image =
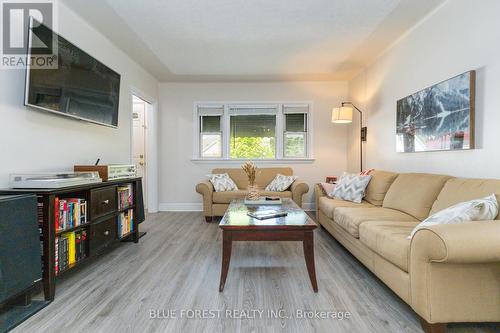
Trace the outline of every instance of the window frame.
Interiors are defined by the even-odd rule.
[[[278,162],[282,161],[293,162],[310,162],[314,161],[312,145],[313,127],[313,119],[312,115],[313,105],[312,101],[258,102],[248,102],[216,101],[208,102],[193,102],[194,138],[199,138],[194,140],[192,161],[197,162],[211,162],[215,161],[236,162],[251,160],[261,162]],[[252,159],[242,158],[236,159],[230,157],[230,116],[234,115],[234,108],[252,108],[254,109],[263,108],[267,109],[271,107],[276,109],[276,119],[275,138],[276,151],[275,158],[269,159],[264,159],[256,158]],[[201,119],[199,111],[199,107],[215,107],[217,106],[223,106],[223,113],[221,117],[222,153],[222,157],[201,157]],[[305,129],[305,157],[286,157],[284,149],[285,133],[286,126],[285,107],[294,107],[303,108],[305,112],[286,112],[289,113],[305,113],[307,118]],[[268,112],[264,113],[249,113],[252,114],[271,114]],[[235,115],[243,115],[248,113],[242,112]]]

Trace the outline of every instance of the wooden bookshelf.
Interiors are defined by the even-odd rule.
[[[42,259],[43,263],[43,280],[44,296],[46,300],[53,300],[55,295],[55,288],[56,278],[90,260],[97,255],[108,252],[119,242],[125,240],[130,240],[137,244],[139,240],[139,223],[143,222],[145,218],[142,188],[142,179],[138,177],[62,188],[58,189],[6,189],[0,190],[0,194],[16,194],[31,193],[37,196],[39,206],[39,225],[41,229],[41,240],[43,251]],[[87,238],[84,245],[86,257],[68,266],[56,276],[55,271],[55,241],[57,237],[65,233],[78,231],[87,229]],[[55,218],[56,214],[55,198],[81,198],[87,201],[87,223],[62,230],[56,230]],[[132,231],[122,237],[118,237],[118,221],[120,214],[133,208]],[[121,187],[131,185],[133,201],[130,205],[121,209],[118,208],[118,187]]]

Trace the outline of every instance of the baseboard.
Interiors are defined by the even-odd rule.
[[[202,203],[161,203],[160,202],[158,211],[203,211],[203,207]]]
[[[203,211],[203,208],[202,203],[160,203],[159,206],[158,210],[161,211]],[[306,211],[314,211],[315,209],[315,203],[313,202],[311,203],[303,203],[302,208]]]

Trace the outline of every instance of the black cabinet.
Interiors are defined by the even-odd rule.
[[[142,194],[142,180],[140,177],[55,189],[10,189],[0,190],[0,194],[32,194],[31,200],[36,200],[38,223],[41,231],[42,249],[42,272],[45,300],[53,300],[55,295],[56,263],[56,242],[63,233],[70,232],[80,233],[84,231],[87,238],[85,246],[88,250],[88,256],[67,266],[64,271],[60,271],[57,276],[78,267],[81,262],[86,261],[93,256],[105,252],[120,241],[132,241],[136,243],[139,241],[139,223],[143,222],[145,218]],[[55,203],[62,198],[84,198],[87,202],[87,222],[61,231],[56,230],[55,224],[58,208]],[[133,201],[129,208],[118,210],[118,188],[131,185]],[[118,238],[118,220],[121,214],[130,209],[132,231],[122,238]],[[40,252],[40,242],[38,240],[35,244]]]

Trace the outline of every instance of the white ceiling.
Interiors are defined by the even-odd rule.
[[[440,4],[443,0],[215,0],[104,0],[65,0],[66,3],[161,81],[231,81],[284,80],[327,80],[351,78],[419,20]]]

